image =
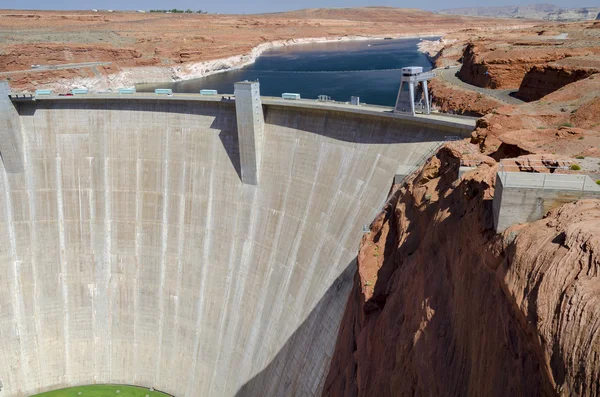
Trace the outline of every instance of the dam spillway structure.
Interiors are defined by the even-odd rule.
[[[89,94],[72,97],[50,95],[8,98],[2,95],[2,136],[10,132],[13,144],[0,146],[2,158],[0,173],[0,373],[3,397],[21,397],[69,386],[108,383],[152,387],[177,397],[208,396],[320,396],[355,269],[356,249],[362,235],[362,225],[370,223],[384,203],[395,174],[403,167],[412,167],[449,135],[468,136],[474,126],[473,120],[404,115],[373,108],[326,103],[260,98],[261,154],[255,157],[256,184],[241,181],[246,163],[241,160],[237,107],[243,104],[202,95]]]

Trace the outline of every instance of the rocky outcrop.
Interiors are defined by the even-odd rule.
[[[481,152],[496,158],[532,153],[545,154],[557,154],[567,158],[574,158],[580,156],[592,156],[598,159],[590,159],[585,171],[600,177],[600,158],[597,151],[600,146],[600,73],[589,77],[567,85],[547,95],[541,100],[526,103],[519,106],[505,106],[495,109],[477,121],[476,129],[472,134],[472,143],[478,145]]]
[[[522,81],[516,96],[526,101],[532,101],[537,100],[569,84],[579,80],[584,79],[595,73],[600,72],[600,69],[592,68],[583,68],[565,67],[557,65],[545,65],[539,66],[535,65],[525,75]]]
[[[518,88],[527,72],[534,66],[568,58],[586,51],[578,49],[565,51],[559,48],[548,48],[548,46],[533,42],[524,42],[518,43],[520,48],[510,50],[502,48],[496,48],[496,44],[483,42],[479,44],[469,43],[465,46],[462,58],[462,67],[458,75],[460,79],[467,83],[484,88],[501,89]]]
[[[429,81],[429,87],[432,100],[435,108],[441,112],[457,114],[469,116],[482,116],[490,112],[495,109],[504,105],[501,101],[497,100],[486,95],[454,86],[438,78]]]
[[[497,88],[498,82],[492,80],[492,75],[489,74],[488,66],[485,62],[478,59],[475,52],[475,45],[472,43],[468,43],[464,50],[462,58],[462,66],[458,74],[458,77],[465,82],[481,87]]]
[[[363,238],[358,255],[358,267],[324,390],[323,396],[516,396],[534,395],[551,396],[594,396],[600,392],[600,281],[600,201],[583,201],[565,205],[550,212],[546,218],[531,224],[512,227],[499,236],[492,229],[491,203],[496,170],[489,162],[457,179],[460,154],[445,147],[404,186],[396,186],[387,204]]]

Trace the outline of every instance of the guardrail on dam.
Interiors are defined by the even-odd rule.
[[[48,98],[43,100],[15,102],[21,135],[23,169],[18,173],[0,169],[0,283],[0,375],[4,397],[18,397],[71,385],[98,383],[125,383],[155,388],[177,396],[307,396],[320,394],[354,273],[356,254],[364,225],[372,220],[384,202],[397,168],[412,164],[447,135],[465,135],[469,126],[402,117],[373,111],[263,99],[265,142],[256,186],[241,183],[235,104],[227,101],[137,95],[118,98],[96,96]]]

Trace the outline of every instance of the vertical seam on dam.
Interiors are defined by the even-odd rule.
[[[108,153],[108,144],[104,144],[104,150],[105,150],[103,162],[104,162],[104,197],[105,201],[104,234],[105,245],[103,255],[102,266],[104,271],[103,278],[105,293],[104,299],[109,303],[113,302],[113,295],[111,286],[112,282],[111,270],[112,258],[112,189],[110,170],[110,163]],[[113,326],[112,313],[108,311],[111,306],[104,306],[104,315],[106,316],[105,333],[107,336],[112,334],[112,324]],[[105,350],[108,350],[109,376],[112,377],[112,344]],[[110,135],[110,129],[105,133]]]
[[[64,204],[62,186],[62,161],[58,152],[55,160],[56,168],[56,178],[58,226],[59,251],[60,271],[60,283],[63,302],[63,306],[64,316],[63,320],[64,336],[65,373],[66,381],[69,382],[70,378],[69,330],[70,318],[68,307],[69,307],[67,274],[67,268],[65,256],[66,252],[64,218]]]
[[[33,226],[37,218],[37,213],[35,203],[35,199],[36,193],[33,173],[31,161],[29,157],[28,150],[24,150],[23,155],[24,167],[29,209],[29,217],[32,227],[28,228],[30,229],[31,264],[33,285],[33,310],[35,333],[35,346],[37,353],[36,361],[39,372],[41,368],[41,362],[46,362],[43,358],[45,353],[39,340],[42,328],[40,323],[41,317],[39,314],[39,304],[38,300],[39,292],[38,258],[37,256],[38,248],[37,229]],[[25,134],[23,140],[24,149],[30,147]]]
[[[187,176],[187,167],[185,159],[183,163],[182,179],[180,185],[180,194],[179,217],[178,222],[179,226],[178,235],[177,258],[177,270],[178,268],[176,283],[176,292],[174,322],[174,329],[179,330],[179,315],[181,304],[181,293],[182,275],[184,248],[185,222],[186,196],[185,183]],[[177,333],[176,332],[173,345],[175,350],[178,346],[179,342]],[[173,367],[176,355],[172,353],[172,358],[170,368]]]
[[[192,396],[195,394],[190,394],[190,389],[193,389],[192,383],[195,378],[192,374],[195,372],[199,355],[200,341],[200,337],[202,329],[202,320],[204,309],[204,292],[206,273],[210,257],[209,253],[212,246],[213,228],[212,223],[213,213],[212,215],[214,183],[214,177],[216,166],[216,156],[212,155],[211,167],[207,171],[202,172],[208,172],[209,176],[209,189],[207,199],[206,220],[204,230],[204,240],[202,256],[203,258],[202,267],[200,270],[200,284],[199,288],[200,292],[197,302],[196,314],[197,318],[195,327],[196,335],[192,352],[193,356],[193,363],[190,367],[191,375],[189,378],[186,396]],[[216,142],[212,140],[212,146],[211,150],[213,154],[216,152]]]
[[[9,182],[7,172],[3,168],[2,173],[4,190],[6,218],[8,222],[9,243],[10,247],[9,249],[12,266],[13,280],[12,296],[13,300],[12,306],[16,316],[15,332],[20,345],[22,345],[22,337],[25,327],[23,323],[24,314],[23,313],[23,299],[22,286],[20,280],[20,269],[17,251],[13,214],[13,204],[9,187]],[[23,377],[25,379],[24,374],[28,372],[27,363],[23,346],[20,346],[20,358],[22,365],[18,366]]]
[[[133,281],[133,304],[134,308],[133,319],[133,337],[134,345],[138,345],[139,312],[139,288],[138,281],[140,277],[141,265],[140,263],[142,243],[141,245],[142,231],[141,212],[143,209],[143,200],[142,202],[143,193],[141,180],[142,176],[142,161],[139,152],[140,148],[139,135],[136,139],[136,198],[135,215],[136,221],[134,246],[135,254],[135,273],[136,275]],[[133,362],[137,362],[139,360],[138,353],[138,348],[133,348]]]
[[[158,351],[154,378],[156,383],[162,357],[162,348],[163,336],[165,288],[164,288],[166,268],[166,254],[169,226],[168,214],[169,208],[169,164],[170,152],[169,143],[171,130],[167,128],[166,132],[163,156],[164,165],[162,171],[163,195],[161,243],[160,264],[160,277],[159,286],[160,290],[159,301],[159,315],[158,340]]]
[[[229,257],[227,271],[224,302],[229,302],[233,275],[234,264],[233,262],[236,257],[237,240],[238,236],[237,232],[239,216],[234,216],[233,229],[232,233],[233,241],[229,250]],[[224,313],[220,317],[218,332],[218,338],[217,345],[219,346],[222,344],[224,331],[224,326],[229,313],[229,305],[225,305]],[[214,364],[213,375],[210,380],[208,386],[208,390],[212,389],[213,380],[218,372],[221,359],[221,354],[223,349],[219,349]]]
[[[95,280],[99,280],[95,284],[91,303],[92,307],[92,325],[94,337],[94,350],[98,352],[98,344],[102,342],[101,331],[99,326],[97,297],[102,279],[100,262],[102,259],[98,257],[97,253],[93,252]],[[96,202],[94,192],[95,191],[94,178],[90,178],[89,204],[90,216],[90,241],[92,245],[96,238],[96,230],[95,226],[96,212],[95,206]],[[97,353],[94,358],[94,381],[98,381],[99,378],[98,374],[102,364],[102,360]],[[90,157],[89,162],[90,170],[94,170],[94,162],[92,157]],[[101,376],[100,379],[104,379]]]

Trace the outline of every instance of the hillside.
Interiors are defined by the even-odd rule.
[[[0,11],[0,31],[5,32],[0,37],[0,78],[10,77],[12,87],[27,89],[47,87],[65,91],[74,86],[84,84],[93,90],[132,85],[140,82],[153,83],[201,77],[219,70],[243,66],[249,63],[264,50],[304,39],[317,40],[333,40],[382,36],[401,37],[420,35],[441,35],[466,27],[484,30],[507,29],[505,20],[478,19],[462,16],[440,15],[413,9],[370,7],[351,9],[313,9],[282,13],[255,15],[172,14],[75,11]],[[87,62],[102,62],[96,65],[56,70],[31,70],[31,65],[60,65]]]
[[[440,14],[470,16],[498,18],[514,18],[535,19],[557,21],[574,21],[593,20],[597,19],[600,14],[600,7],[568,8],[563,8],[550,4],[532,4],[534,5],[516,6],[488,7],[475,7],[461,8],[438,10]]]

